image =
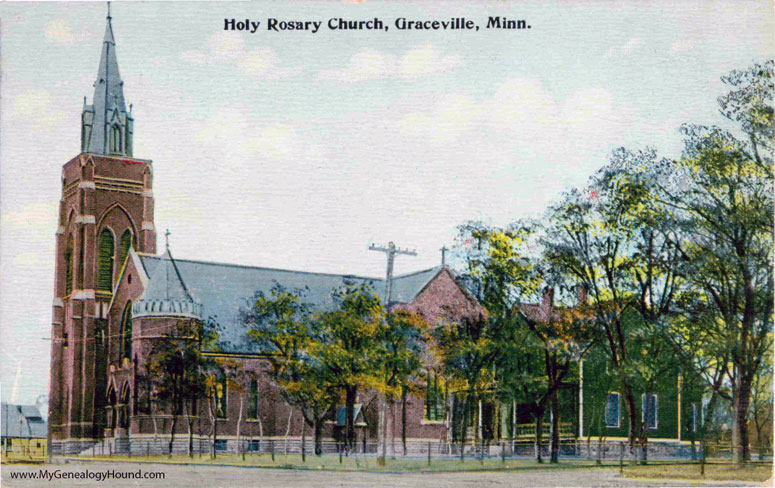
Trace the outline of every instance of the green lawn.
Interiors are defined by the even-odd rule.
[[[720,464],[706,464],[704,478],[700,473],[700,466],[696,464],[673,464],[667,463],[659,464],[655,463],[644,466],[626,466],[624,470],[624,476],[630,478],[659,479],[694,480],[764,482],[772,478],[772,465],[768,463],[752,463],[740,468],[728,463]]]
[[[130,456],[112,456],[82,457],[86,460],[140,462],[243,466],[294,469],[328,470],[339,471],[403,472],[434,471],[444,472],[461,471],[479,471],[541,469],[565,469],[591,467],[599,467],[594,461],[578,460],[564,460],[554,465],[547,462],[539,464],[531,460],[508,460],[504,462],[499,458],[482,459],[466,457],[464,461],[458,459],[434,459],[429,465],[426,459],[387,458],[385,467],[378,466],[376,457],[346,456],[340,458],[334,455],[326,455],[318,457],[311,455],[306,457],[306,462],[302,462],[301,456],[297,454],[276,454],[274,462],[270,454],[254,454],[242,456],[233,454],[222,454],[213,459],[206,455],[190,457],[186,455]],[[609,463],[608,467],[615,466]]]

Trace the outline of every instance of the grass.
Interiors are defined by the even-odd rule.
[[[772,463],[751,463],[739,468],[727,461],[723,463],[709,463],[705,465],[704,478],[700,473],[700,464],[656,463],[643,466],[625,466],[624,471],[624,476],[630,478],[690,480],[738,481],[751,482],[764,482],[772,478]]]
[[[297,454],[276,454],[274,463],[270,454],[248,454],[243,461],[241,454],[222,454],[213,459],[206,455],[190,457],[186,455],[124,456],[112,456],[82,457],[83,460],[166,463],[202,465],[222,465],[290,469],[340,471],[385,472],[444,472],[522,470],[537,469],[571,469],[600,467],[594,461],[582,460],[563,460],[557,464],[544,463],[539,464],[531,460],[515,460],[496,458],[482,459],[467,457],[463,462],[459,458],[449,459],[433,459],[429,465],[427,459],[413,458],[408,459],[402,458],[392,459],[388,457],[385,466],[378,466],[376,457],[353,456],[340,458],[335,455],[314,456],[310,455],[306,457],[306,462],[302,462],[301,456]],[[606,466],[613,467],[613,463]]]

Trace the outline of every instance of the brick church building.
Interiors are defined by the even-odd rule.
[[[268,377],[268,363],[252,350],[239,318],[240,310],[257,291],[268,292],[276,283],[289,289],[306,288],[305,300],[319,311],[333,305],[331,293],[347,284],[369,284],[384,301],[385,279],[242,266],[201,261],[174,259],[168,247],[157,256],[154,210],[152,161],[134,157],[134,120],[124,98],[111,20],[108,16],[92,104],[83,104],[80,154],[64,164],[56,243],[56,264],[53,308],[49,419],[52,453],[79,453],[98,442],[120,452],[145,450],[150,439],[169,437],[172,417],[163,411],[154,411],[142,374],[152,342],[160,340],[181,319],[205,320],[217,316],[221,329],[217,358],[238,361],[257,378],[238,395],[223,389],[218,396],[223,403],[218,413],[218,449],[235,451],[238,430],[251,450],[265,450],[259,439],[300,439],[303,422],[300,413],[284,402]],[[486,313],[474,297],[457,282],[453,273],[444,265],[393,278],[389,308],[399,307],[418,314],[431,322],[452,315],[457,319],[475,319]],[[410,442],[443,441],[449,433],[437,397],[431,410],[423,397],[410,397],[407,401],[405,431]],[[376,441],[376,400],[367,393],[360,393],[356,413],[359,441]],[[343,421],[341,406],[326,427],[325,437],[332,440]],[[206,439],[208,417],[201,406],[201,418],[194,426],[195,438]],[[185,422],[179,422],[176,431],[181,443],[174,448],[182,452],[188,448]],[[204,440],[198,449],[207,450]]]

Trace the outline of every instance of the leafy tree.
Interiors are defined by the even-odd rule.
[[[301,300],[302,290],[290,291],[277,284],[268,294],[259,291],[254,298],[253,306],[242,313],[242,321],[249,328],[248,337],[257,345],[260,352],[264,353],[271,366],[271,376],[289,405],[299,407],[306,423],[313,429],[316,455],[322,454],[322,430],[324,419],[329,416],[336,403],[336,385],[332,383],[329,371],[318,358],[323,348],[307,304]]]
[[[354,415],[356,395],[359,388],[378,386],[377,373],[381,360],[380,337],[384,315],[384,308],[380,300],[367,285],[348,285],[344,289],[333,291],[333,297],[336,308],[331,311],[327,311],[316,314],[312,321],[315,336],[317,340],[313,356],[324,368],[331,383],[345,391],[345,415],[346,419],[345,442],[347,450],[354,448],[355,442]]]
[[[150,378],[155,379],[153,389],[159,403],[167,406],[172,419],[168,449],[172,453],[176,428],[180,415],[184,415],[187,421],[189,435],[188,452],[193,456],[193,424],[197,416],[197,402],[206,395],[206,386],[202,372],[209,367],[209,362],[202,354],[203,347],[214,342],[217,337],[212,328],[197,320],[181,320],[160,340],[155,342],[150,352],[147,367]]]
[[[405,455],[407,451],[406,440],[406,403],[407,395],[412,388],[422,367],[423,354],[425,350],[424,337],[430,326],[423,318],[415,314],[400,309],[387,314],[378,333],[378,357],[380,358],[377,373],[377,387],[392,405],[397,399],[401,398],[402,410],[402,443]],[[385,456],[385,440],[383,431],[383,448],[382,455]]]
[[[741,463],[750,459],[748,421],[752,387],[755,377],[767,364],[772,337],[773,276],[772,271],[773,245],[773,184],[772,153],[775,146],[773,138],[773,60],[721,77],[731,90],[719,99],[720,111],[727,125],[736,126],[734,131],[715,126],[686,125],[681,128],[686,140],[682,158],[669,164],[671,179],[660,187],[664,201],[671,207],[690,237],[681,249],[682,255],[691,268],[687,275],[698,294],[696,308],[703,312],[705,330],[699,330],[700,323],[684,322],[690,339],[683,344],[697,345],[712,358],[705,366],[716,370],[708,376],[714,380],[710,385],[717,394],[724,396],[723,391],[729,384],[735,413],[735,435],[736,459]]]

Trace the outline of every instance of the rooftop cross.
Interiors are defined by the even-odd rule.
[[[441,255],[441,264],[443,268],[446,264],[446,254],[449,249],[444,245],[441,249],[440,247]]]

